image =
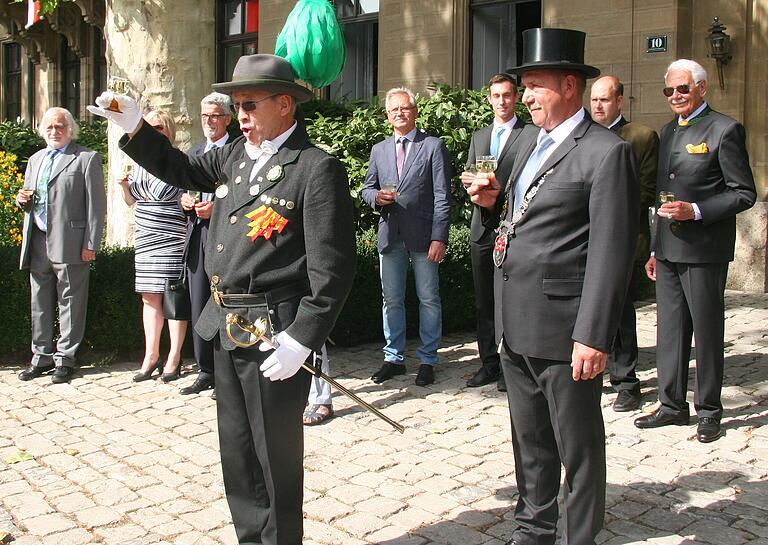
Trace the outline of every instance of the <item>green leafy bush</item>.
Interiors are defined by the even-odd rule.
[[[85,339],[79,357],[83,362],[93,358],[92,354],[120,353],[125,356],[143,347],[140,298],[134,291],[134,253],[132,248],[103,248],[91,266],[90,291]],[[350,345],[382,339],[381,294],[376,236],[374,230],[367,230],[357,236],[358,265],[354,286],[331,337],[337,344]],[[12,354],[25,358],[29,358],[30,326],[29,285],[28,272],[18,269],[20,247],[0,247],[0,293],[5,294],[0,300],[0,315],[5,317],[5,325],[0,330],[0,353],[5,357]],[[468,239],[469,233],[467,227],[456,227],[451,229],[446,256],[440,268],[440,282],[443,305],[443,327],[445,332],[471,328],[474,323],[474,301]],[[409,337],[417,334],[418,318],[418,301],[410,274],[408,285],[406,306]]]
[[[319,101],[312,104],[305,112],[308,133],[316,143],[340,159],[347,171],[350,182],[350,189],[358,214],[358,232],[377,226],[378,216],[362,199],[360,195],[367,170],[371,147],[392,134],[392,129],[387,120],[383,106],[377,101],[369,103],[357,103],[344,107]],[[455,88],[441,84],[433,84],[431,96],[417,96],[419,111],[417,126],[428,134],[442,138],[450,155],[454,173],[452,184],[452,224],[457,225],[468,225],[471,213],[468,197],[459,180],[459,175],[465,166],[471,137],[473,133],[491,123],[493,119],[493,112],[487,100],[487,89],[479,91],[469,89]],[[528,111],[518,103],[518,117],[529,119]]]
[[[8,153],[16,156],[18,171],[25,172],[27,161],[31,155],[45,146],[45,142],[29,124],[24,121],[19,122],[13,121],[4,121],[0,123],[0,149]]]

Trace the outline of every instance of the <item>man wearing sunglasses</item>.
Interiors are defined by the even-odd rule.
[[[353,214],[346,172],[338,160],[310,144],[304,126],[297,122],[297,105],[312,98],[312,91],[295,82],[295,71],[284,58],[260,53],[241,57],[234,68],[232,81],[213,85],[214,90],[231,94],[243,137],[194,158],[172,148],[166,139],[141,122],[137,103],[128,97],[104,92],[88,110],[111,119],[128,133],[120,141],[121,149],[137,162],[167,182],[188,189],[215,193],[216,201],[210,221],[204,262],[213,293],[194,328],[202,338],[214,341],[214,366],[219,434],[224,486],[239,544],[296,545],[302,544],[303,446],[302,413],[308,396],[311,374],[300,370],[312,351],[319,352],[334,325],[352,285],[356,259]],[[252,322],[264,320],[278,345],[274,351],[264,343],[258,345],[256,337],[226,322],[236,314]]]
[[[659,206],[654,251],[645,266],[648,277],[656,283],[657,313],[657,365],[660,407],[651,414],[634,420],[638,428],[652,428],[669,425],[688,425],[690,410],[686,401],[688,370],[692,336],[696,339],[696,376],[694,407],[698,415],[697,440],[705,443],[717,440],[722,434],[720,422],[723,411],[720,397],[723,378],[724,356],[724,291],[729,261],[733,261],[736,229],[736,214],[753,206],[757,196],[746,147],[745,128],[736,120],[712,110],[705,100],[707,89],[707,74],[701,64],[681,58],[668,66],[663,92],[675,117],[661,132],[657,190],[674,194],[672,201]]]

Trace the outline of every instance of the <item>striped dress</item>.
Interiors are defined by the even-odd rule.
[[[181,207],[179,200],[183,190],[167,184],[136,165],[130,176],[129,192],[135,200],[135,291],[139,293],[163,293],[165,279],[180,278],[183,268],[183,254],[186,232],[186,217]]]

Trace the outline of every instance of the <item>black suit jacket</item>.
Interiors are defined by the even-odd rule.
[[[506,184],[511,174],[516,154],[519,147],[519,138],[526,124],[518,118],[515,123],[507,140],[499,155],[495,172],[496,178],[502,185]],[[471,139],[465,169],[468,169],[475,164],[477,156],[490,155],[490,145],[493,129],[493,124],[475,132]],[[473,205],[470,236],[471,242],[491,242],[493,238],[493,227],[484,223],[482,211],[477,205]]]
[[[200,249],[204,248],[206,243],[208,228],[210,220],[202,219],[198,218],[194,212],[186,212],[187,218],[187,229],[184,253],[186,260],[190,254],[190,249],[189,247],[192,236],[195,231],[199,231],[199,239]],[[197,157],[203,154],[206,146],[206,142],[202,142],[189,149],[186,153],[191,157]]]
[[[632,268],[636,244],[639,200],[639,186],[631,146],[611,131],[594,122],[585,111],[585,118],[553,152],[540,168],[536,178],[547,175],[509,242],[507,257],[495,278],[497,309],[497,335],[503,334],[507,346],[518,354],[551,360],[570,361],[574,340],[605,352],[610,351],[618,326]],[[518,154],[512,176],[516,182],[536,144],[535,138],[524,137],[524,143]],[[538,130],[530,129],[525,132],[535,136]]]
[[[319,351],[330,333],[352,286],[356,257],[353,209],[346,173],[340,161],[311,144],[303,126],[299,124],[277,153],[271,157],[257,174],[252,185],[247,178],[254,163],[245,152],[243,137],[198,157],[191,157],[172,147],[168,140],[145,122],[130,140],[125,135],[120,141],[121,149],[138,163],[167,183],[184,188],[211,192],[221,185],[227,185],[226,196],[217,196],[210,223],[204,269],[213,283],[216,278],[218,289],[227,294],[259,293],[304,282],[308,288],[302,298],[277,304],[273,322],[277,330],[283,330],[306,347]],[[225,314],[232,311],[252,320],[254,315],[246,308],[225,309],[217,306],[211,297],[194,328],[203,339],[212,340],[218,333],[223,349],[235,349],[225,333]],[[263,236],[253,239],[249,235],[253,222],[245,215],[263,206],[268,206],[288,221],[285,227],[267,239]]]
[[[733,260],[736,229],[736,214],[753,206],[756,199],[755,185],[746,148],[745,128],[734,119],[707,108],[685,127],[678,126],[677,118],[662,129],[657,184],[657,191],[673,191],[675,199],[698,204],[702,217],[700,221],[673,222],[664,218],[656,218],[657,230],[655,240],[655,254],[657,258],[674,262],[701,263],[728,262]]]

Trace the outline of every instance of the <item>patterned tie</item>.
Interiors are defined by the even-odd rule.
[[[54,161],[56,156],[60,151],[56,149],[52,149],[47,152],[36,184],[37,198],[34,209],[34,213],[41,216],[43,223],[46,223],[46,210],[48,187],[48,182],[50,178]]]
[[[499,150],[501,138],[502,135],[506,130],[504,126],[499,126],[494,130],[491,141],[490,150],[490,154],[499,159]]]
[[[527,161],[523,170],[514,187],[514,202],[513,200],[514,209],[520,209],[525,195],[541,165],[547,149],[555,142],[547,133],[541,138],[535,149]]]
[[[401,177],[406,155],[407,138],[403,137],[400,137],[397,142],[398,142],[396,162],[398,177]]]

